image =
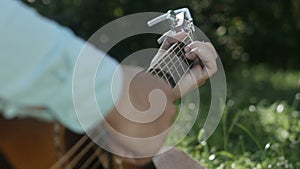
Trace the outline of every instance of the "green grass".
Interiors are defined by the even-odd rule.
[[[219,125],[213,135],[205,142],[200,142],[201,136],[201,123],[204,117],[200,117],[191,132],[177,145],[182,149],[201,162],[201,164],[208,168],[227,169],[231,168],[246,169],[265,169],[269,168],[276,169],[280,169],[284,168],[295,169],[300,168],[300,71],[290,71],[272,70],[260,65],[252,68],[247,68],[237,69],[231,72],[227,72],[227,81],[228,89],[226,107]],[[201,97],[206,99],[201,100],[200,110],[205,112],[209,109],[210,94],[210,85],[207,84],[200,89]]]

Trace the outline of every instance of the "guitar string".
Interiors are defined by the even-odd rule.
[[[178,69],[179,69],[183,70],[179,72],[185,72],[185,68],[186,69],[183,65],[187,65],[187,64],[183,62],[183,60],[176,56],[174,57],[177,57],[168,61],[170,62],[166,62],[164,59],[158,66],[157,64],[154,68],[155,72],[153,71],[152,71],[154,75],[159,77],[165,79],[166,81],[169,85],[174,87],[178,81],[183,75],[184,74],[179,73]],[[175,61],[174,63],[174,59],[178,59]],[[176,68],[177,65],[179,67]],[[171,66],[170,64],[171,62]],[[172,82],[172,86],[171,84]]]
[[[98,146],[93,140],[87,140],[89,141],[87,145],[83,147],[80,151],[69,163],[66,168],[71,167],[72,169],[72,166],[76,166],[76,164],[82,160],[87,154],[95,145]],[[108,142],[107,140],[110,140],[108,141],[113,142],[113,139],[108,139],[111,138],[112,138],[106,128],[104,124],[105,123],[100,123],[98,127],[99,128],[101,128],[100,133],[95,133],[99,130],[94,130],[92,134],[96,134],[95,141],[96,139],[96,142],[100,141],[100,139],[106,139],[106,141],[105,140],[101,140],[106,143]],[[99,147],[98,149],[100,149]]]
[[[59,165],[63,164],[66,160],[70,158],[74,155],[87,139],[88,137],[89,136],[85,135],[65,154],[57,163],[50,168],[51,169],[58,168],[57,165]],[[95,143],[93,141],[89,141],[91,142],[86,146],[84,147],[83,151],[82,151],[71,161],[67,167],[67,168],[73,165],[74,161],[79,161],[84,157],[85,153],[87,153],[92,147]],[[179,48],[179,51],[182,53],[179,45],[177,45],[166,57],[157,62],[160,62],[165,61],[168,56],[169,58],[171,54],[174,53],[175,50]],[[173,65],[174,63],[172,59],[170,59],[170,61],[166,64],[165,65],[162,69],[163,69],[167,66],[168,66],[171,61],[172,61]],[[191,37],[189,36],[188,36],[182,41],[184,41],[189,38]],[[178,60],[181,61],[179,60],[181,59],[177,59],[175,63],[177,63]],[[180,52],[178,52],[174,54],[178,54]],[[159,67],[159,65],[161,63],[157,63]],[[149,72],[151,73],[155,72],[153,71]],[[185,56],[184,59],[186,59]]]
[[[158,63],[153,64],[159,66],[160,63],[161,65],[161,62],[166,60],[167,59],[171,57],[169,56],[173,53],[175,53],[173,52],[177,49],[180,49],[178,50],[182,49],[178,44],[174,49],[173,48],[171,52],[170,50],[167,54],[169,55],[163,55],[161,59],[156,62]],[[189,38],[189,36],[186,37],[182,40],[184,44],[186,43],[190,43],[189,42],[185,42],[185,40]],[[148,73],[152,73],[156,70],[154,68],[153,70]],[[171,58],[169,62],[168,63],[173,59]]]
[[[179,61],[183,71],[184,71],[182,74],[182,75],[178,81],[177,84],[181,79],[181,77],[187,73],[190,69],[189,68],[184,70],[182,63],[183,63],[182,58],[181,60],[178,56],[176,62]],[[185,61],[187,62],[187,58],[184,56]],[[183,55],[185,53],[182,53],[181,49],[180,51]],[[190,39],[192,43],[192,39],[190,37]]]
[[[156,67],[154,65],[154,68],[148,73],[155,73],[153,72],[157,70],[155,68],[159,67],[162,63],[163,62],[173,54],[178,55],[180,51],[181,54],[182,49],[178,44],[172,51],[168,52],[168,55],[166,56],[161,56],[165,58],[163,58],[155,63]],[[169,66],[169,63],[174,61],[172,59],[172,57],[169,61],[169,62],[165,63],[165,64],[161,69],[160,68],[158,72],[155,72],[156,74],[157,75],[161,73],[166,76],[164,72],[163,73],[163,69],[164,69]],[[181,62],[180,64],[183,68],[182,63],[185,63],[181,60],[185,59],[184,60],[188,63],[187,59],[184,55],[183,58],[184,59],[178,59],[175,63],[177,63],[177,61]],[[192,41],[190,36],[188,35],[183,41],[187,40],[191,40]],[[180,73],[179,76],[180,77],[186,73],[189,69],[186,69],[182,75]],[[173,52],[178,49],[179,49],[179,52]],[[191,42],[182,42],[185,43],[183,44],[189,43]],[[167,82],[169,79],[170,78],[166,78]],[[175,72],[171,72],[169,73],[173,73]]]
[[[184,44],[187,44],[192,42],[192,39],[190,33],[191,35],[191,31],[189,31],[186,37],[182,40]],[[179,48],[179,49],[183,49],[178,45],[177,44],[176,48],[175,48],[170,52],[168,52],[168,56],[165,57],[160,60],[158,60],[156,64],[160,64],[158,62],[166,60],[168,57],[169,59],[169,56],[173,53],[174,53],[175,50]],[[185,43],[186,40],[191,40],[186,42]],[[170,60],[172,60],[171,58]],[[152,73],[151,71],[150,73]]]
[[[173,58],[169,59],[170,57],[170,56],[175,50],[179,48],[179,45],[175,44],[173,45],[176,46],[174,49],[171,49],[173,50],[168,52],[168,50],[165,55],[164,53],[162,57],[161,55],[160,61],[159,59],[156,63],[154,63],[155,66],[160,67],[160,66],[162,63],[162,62],[166,63],[165,60],[170,59],[169,60],[168,64],[172,59]],[[155,69],[151,69],[153,70],[149,69],[152,70],[148,72],[150,73],[154,73]],[[173,47],[172,45],[171,48]]]
[[[175,85],[177,84],[184,74],[185,74],[189,71],[189,65],[187,64],[188,62],[185,56],[183,55],[183,58],[179,58],[179,57],[175,55],[177,55],[180,53],[183,54],[182,50],[178,44],[177,48],[180,48],[178,52],[174,54],[173,52],[175,52],[173,51],[177,49],[176,48],[168,55],[168,57],[173,54],[176,56],[172,58],[176,58],[176,60],[174,64],[173,59],[169,59],[171,60],[166,64],[165,65],[160,71],[159,73],[163,73],[163,69],[165,69],[165,67],[168,67],[170,62],[171,62],[172,66],[176,65],[178,61],[183,71],[183,72],[181,75],[178,71],[176,67],[175,70],[176,71],[179,78],[177,82],[175,82],[176,79],[173,77],[175,83]],[[174,71],[172,72],[171,70],[170,74],[174,76]],[[188,66],[187,68],[184,68],[183,64]],[[185,63],[184,61],[185,59]],[[168,78],[167,80],[169,80]]]
[[[89,166],[90,166],[95,159],[103,153],[103,150],[98,148],[99,149],[96,149],[92,155],[81,165],[79,169],[87,169],[88,167]]]
[[[79,141],[73,146],[72,147],[67,153],[54,164],[50,169],[54,169],[61,168],[61,166],[65,165],[68,160],[71,159],[72,159],[72,161],[68,164],[73,163],[74,159],[75,158],[79,158],[77,157],[80,153],[76,155],[73,159],[72,158],[79,150],[83,145],[85,143],[88,141],[89,141],[86,146],[83,147],[82,151],[86,151],[87,146],[91,146],[87,151],[88,152],[92,147],[91,143],[94,143],[95,146],[95,143],[91,140],[92,141],[87,140],[89,139],[89,136],[87,135],[85,135],[81,137]],[[106,134],[106,132],[101,132],[102,134],[96,136],[96,139],[99,139],[99,137]],[[79,161],[82,159],[80,158],[78,161]],[[65,167],[66,168],[70,167],[69,166]],[[101,130],[104,131],[104,130],[105,129]],[[83,156],[85,155],[84,153]],[[95,134],[94,132],[93,134]]]
[[[80,160],[84,158],[84,157],[92,148],[95,144],[93,141],[91,141],[82,149],[81,149],[79,153],[70,161],[66,167],[67,168],[73,168]],[[97,137],[96,139],[98,139]]]
[[[192,42],[192,39],[191,36],[193,35],[189,35],[193,32],[190,30],[187,34],[187,36],[182,40],[184,44],[188,44],[188,43]],[[168,58],[171,53],[172,54],[178,47],[179,49],[179,44],[175,49],[174,48],[172,52],[169,52],[169,54],[167,57],[161,58],[163,59],[156,61],[158,62],[154,64],[159,64],[157,63]],[[190,42],[188,41],[189,42],[185,42],[186,38],[187,40],[191,40]],[[154,72],[150,72],[148,73],[152,73]]]
[[[68,157],[65,156],[64,159],[59,161],[60,163],[56,162],[61,165],[61,166],[53,167],[51,168],[60,168],[60,167],[65,164],[66,161],[70,158],[72,158],[72,159],[65,168],[72,168],[72,167],[77,165],[77,163],[81,161],[93,147],[93,146],[97,144],[91,140],[88,140],[85,138],[89,136],[85,135],[77,142],[82,142],[79,144],[77,144],[72,147],[72,149],[76,149],[77,150],[72,150],[72,153],[69,151],[66,155],[68,154]],[[96,141],[98,141],[102,138],[106,139],[106,141],[104,139],[103,141],[107,143],[108,142],[107,140],[109,140],[110,144],[113,141],[112,137],[108,132],[104,124],[105,123],[100,123],[99,127],[101,128],[100,133],[101,134],[94,133],[98,130],[94,130],[92,134],[97,134],[95,138]],[[82,146],[83,143],[85,143],[85,141],[89,141],[86,146],[85,146],[81,149],[79,154],[78,154],[73,158],[72,157]],[[102,152],[106,152],[99,148],[97,148],[93,153],[96,151],[101,150]],[[87,160],[89,160],[90,156]],[[102,136],[105,135],[104,137]],[[99,154],[98,152],[97,154]],[[82,140],[84,141],[81,141]]]
[[[178,68],[176,66],[177,62],[181,63],[180,64],[179,68],[180,66],[181,68],[184,72],[184,68],[182,63],[182,59],[181,59],[178,57],[176,57],[176,61],[174,63],[172,59],[172,66],[174,66],[174,68],[177,73],[178,77],[180,77],[181,76],[179,72],[178,73]]]
[[[60,168],[61,164],[62,165],[77,152],[82,145],[87,141],[89,137],[87,135],[83,135],[85,136],[81,137],[81,139],[73,146],[72,147],[67,153],[54,164],[50,169],[55,169]]]
[[[170,64],[168,63],[166,64],[169,71],[173,75],[174,81],[178,80],[185,74],[186,70],[190,70],[188,69],[187,69],[182,65],[185,64],[186,66],[186,63],[184,63],[183,59],[179,58],[181,57],[173,56],[175,58],[170,60],[171,64],[171,65],[172,66],[167,66]],[[174,71],[173,72],[171,71],[173,70],[175,70],[176,73],[179,79],[175,79],[175,76]],[[179,68],[181,68],[183,72],[182,74],[178,72],[178,69]],[[173,65],[177,65],[175,64],[179,63],[179,67],[177,68],[177,67]],[[183,55],[183,52],[180,50],[181,55]],[[173,67],[175,68],[171,70],[169,70],[171,69],[168,67],[170,67],[172,68]],[[176,60],[174,63],[174,59]]]
[[[175,55],[179,55],[180,57],[180,53],[182,56],[183,52],[182,54],[182,48],[178,45],[169,55],[168,57],[173,56],[168,63],[166,63],[164,67],[162,69],[162,70],[166,68],[165,67],[168,67],[170,62],[172,62],[171,65],[177,64],[177,62],[179,62],[182,69],[184,70],[186,68],[184,68],[182,63],[186,64],[187,63],[188,63],[188,62],[185,56],[183,54],[183,58],[184,59],[180,58],[177,56]],[[174,54],[174,51],[178,49],[179,47],[179,49],[177,53],[175,52]],[[173,62],[174,60],[173,58],[177,59],[175,63]],[[184,74],[180,75],[182,74],[178,74],[179,78],[180,77]],[[171,72],[172,75],[175,72]],[[184,60],[185,60],[185,61],[186,63],[184,63],[183,59]],[[190,43],[188,42],[183,42],[186,43]],[[189,70],[188,68],[185,70]],[[176,68],[175,70],[177,70]],[[165,60],[164,61],[165,63]]]
[[[174,65],[173,59],[169,59],[171,55],[175,52],[174,51],[178,49],[179,47],[178,43],[171,46],[172,49],[173,47],[172,51],[167,52],[170,54],[162,56],[162,58],[155,63],[155,66],[151,69],[150,69],[149,73],[152,74],[157,75],[155,76],[160,76],[161,73],[162,75],[162,76],[170,86],[170,80],[173,76],[173,80],[175,83],[174,73],[170,68],[169,64],[170,64],[171,61]],[[163,70],[167,68],[169,71],[166,72]],[[179,77],[181,76],[177,70],[177,72]],[[170,73],[170,76],[167,76],[167,73]],[[181,62],[180,64],[183,68],[182,63],[184,62]],[[170,60],[167,63],[166,60],[168,59]],[[178,58],[177,55],[176,58]],[[176,61],[175,65],[177,63]],[[178,54],[177,52],[176,54]]]

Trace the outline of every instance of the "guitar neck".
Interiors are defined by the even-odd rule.
[[[153,75],[154,75],[164,79],[167,83],[173,87],[177,84],[182,77],[186,74],[192,65],[194,61],[189,60],[185,57],[185,53],[184,50],[185,46],[189,44],[193,41],[190,35],[188,34],[184,40],[180,42],[178,42],[174,44],[166,51],[150,69],[147,71]]]

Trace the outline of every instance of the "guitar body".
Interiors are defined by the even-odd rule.
[[[54,125],[53,123],[41,122],[37,120],[31,119],[18,119],[6,120],[2,117],[0,117],[0,150],[12,167],[16,169],[44,169],[49,168],[58,160],[56,154],[55,146],[53,141],[54,133],[53,129]]]
[[[58,124],[47,122],[43,122],[33,119],[15,119],[7,120],[0,116],[0,151],[6,159],[13,169],[46,169],[51,167],[79,141],[83,136],[74,133],[61,126],[54,131],[54,126]],[[119,167],[117,163],[111,159],[111,155],[106,152],[99,155],[91,164],[100,163],[96,169],[103,169],[107,168],[112,169],[118,169]],[[96,144],[71,168],[80,168],[84,162],[88,160],[91,155],[96,149],[101,149]],[[127,163],[122,163],[122,169],[154,169],[155,167],[151,164],[145,167],[134,166]],[[72,157],[64,163],[58,168],[64,169],[74,157]],[[86,144],[74,155],[75,156],[80,153],[86,145]],[[103,167],[102,163],[104,163],[105,168]],[[61,157],[58,157],[60,152]]]

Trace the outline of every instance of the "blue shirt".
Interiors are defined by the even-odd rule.
[[[0,107],[5,118],[26,117],[33,117],[49,121],[58,120],[68,128],[78,133],[82,133],[83,129],[78,120],[74,108],[72,96],[72,77],[76,60],[85,42],[81,39],[77,37],[67,28],[63,27],[52,21],[41,16],[34,10],[30,8],[18,1],[8,0],[1,0],[0,3]],[[98,50],[90,44],[86,44],[95,57],[103,59],[101,67],[99,67],[97,76],[95,82],[97,101],[102,113],[107,114],[113,106],[113,100],[111,92],[111,78],[118,64],[115,60],[109,57],[105,57],[104,53]],[[86,120],[91,122],[85,126],[92,125],[101,120],[98,116],[94,117],[93,113],[85,112]],[[47,110],[42,111],[27,109],[28,106],[38,106],[47,107]],[[116,78],[120,80],[117,83],[118,87],[114,89],[116,93],[114,97],[117,98],[120,92],[122,78]],[[83,94],[82,103],[91,99],[89,95]],[[93,62],[92,58],[87,58],[86,63]],[[84,92],[84,88],[83,90],[78,92]],[[82,76],[88,76],[83,74]]]

